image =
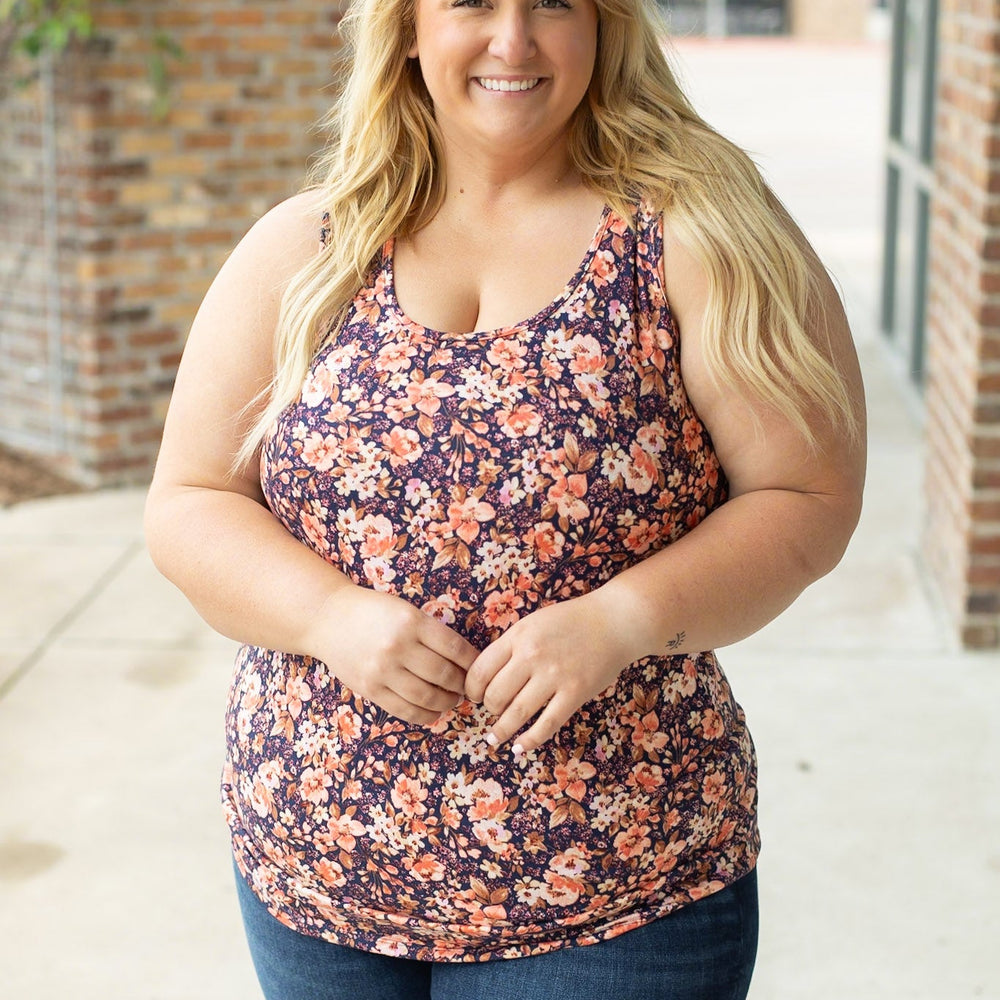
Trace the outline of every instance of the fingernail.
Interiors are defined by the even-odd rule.
[[[489,746],[494,747],[498,746],[498,739],[494,733],[490,732],[486,734],[486,741]]]
[[[512,753],[514,757],[520,757],[524,755],[525,751],[523,746],[519,743],[515,743],[512,747]]]

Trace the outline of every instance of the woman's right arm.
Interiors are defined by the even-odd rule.
[[[314,194],[290,198],[262,218],[239,244],[218,274],[195,318],[178,372],[145,514],[146,541],[155,565],[181,590],[211,627],[238,641],[319,658],[351,689],[410,722],[429,724],[462,698],[465,671],[478,652],[455,632],[401,599],[357,586],[323,558],[293,537],[265,506],[255,464],[231,474],[231,464],[252,416],[245,409],[271,378],[274,336],[283,289],[316,250],[319,212]]]

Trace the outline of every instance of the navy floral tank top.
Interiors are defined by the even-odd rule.
[[[238,868],[274,916],[297,931],[371,952],[442,962],[525,956],[614,937],[728,885],[753,868],[758,849],[754,752],[744,718],[713,653],[645,658],[625,668],[615,686],[587,704],[542,748],[520,758],[485,743],[489,712],[465,701],[429,729],[406,723],[345,688],[321,661],[246,645],[239,652],[228,704],[224,802]],[[692,529],[727,496],[724,474],[680,380],[678,337],[659,277],[663,230],[659,216],[641,204],[632,223],[607,208],[584,260],[563,293],[537,316],[504,329],[463,334],[438,333],[408,319],[394,297],[392,240],[385,246],[337,339],[318,353],[297,400],[278,418],[265,443],[260,469],[267,502],[288,531],[359,584],[399,596],[453,627],[480,649],[533,609],[585,593]]]

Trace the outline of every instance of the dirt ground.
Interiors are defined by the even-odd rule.
[[[21,502],[52,496],[83,492],[84,488],[70,481],[45,467],[44,461],[25,453],[14,450],[0,444],[0,507],[8,507]]]

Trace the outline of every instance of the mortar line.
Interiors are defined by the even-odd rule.
[[[143,542],[138,539],[128,544],[125,549],[99,577],[88,591],[70,607],[67,611],[48,631],[13,672],[0,683],[0,703],[4,700],[14,689],[32,670],[51,647],[82,615],[107,588],[126,566],[143,549]]]

